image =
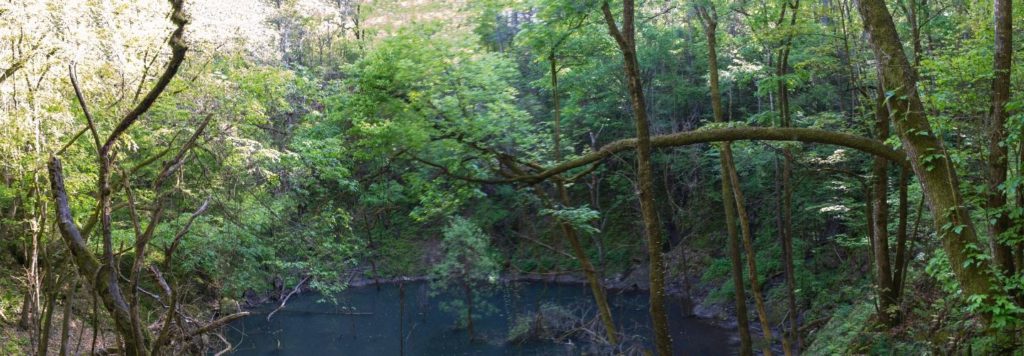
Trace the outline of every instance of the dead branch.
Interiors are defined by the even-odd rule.
[[[291,296],[299,291],[301,286],[311,277],[307,276],[301,280],[293,289],[282,301],[280,305],[276,309],[269,313],[266,319],[268,321],[270,321],[271,317],[277,312],[283,308],[284,308],[287,302]]]
[[[250,315],[250,312],[246,311],[235,313],[224,317],[214,321],[188,334],[187,338],[192,338],[210,332],[226,325],[233,321]]]

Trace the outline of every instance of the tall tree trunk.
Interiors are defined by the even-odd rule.
[[[634,15],[634,0],[623,0],[623,18],[621,30],[615,21],[607,0],[602,5],[602,11],[610,34],[616,40],[624,61],[624,70],[631,100],[637,135],[637,180],[640,204],[647,244],[649,263],[650,287],[650,311],[654,334],[656,351],[661,355],[672,355],[672,344],[669,328],[665,303],[664,270],[661,248],[662,242],[660,227],[654,203],[654,191],[653,172],[651,164],[651,146],[650,131],[637,57],[635,38]]]
[[[568,221],[560,221],[559,224],[565,237],[570,244],[575,256],[580,263],[586,277],[599,312],[609,343],[613,345],[618,344],[617,332],[606,296],[606,292],[600,277],[586,253],[581,243],[576,230]],[[554,131],[553,142],[555,162],[562,161],[561,132],[561,117],[560,96],[558,84],[558,71],[557,60],[553,49],[549,56],[552,91]],[[571,206],[571,200],[564,181],[557,179],[556,184],[561,204],[565,207]]]
[[[882,85],[893,92],[886,100],[896,129],[914,171],[920,181],[933,217],[935,226],[955,276],[960,283],[966,296],[989,295],[993,292],[990,277],[988,261],[984,257],[984,252],[978,248],[979,240],[973,223],[964,205],[959,187],[959,180],[940,140],[932,130],[924,112],[924,108],[916,88],[916,76],[905,54],[890,13],[884,0],[858,0],[858,7],[879,67]]]
[[[791,181],[793,161],[793,154],[789,146],[784,146],[783,151],[784,160],[782,169],[781,186],[781,207],[782,221],[780,232],[784,272],[787,280],[787,299],[790,317],[788,336],[783,336],[784,350],[787,355],[791,355],[794,349],[798,350],[800,345],[797,319],[799,315],[797,308],[795,292],[795,273],[793,265],[792,220],[792,185]],[[793,31],[796,25],[799,6],[799,0],[795,0],[791,3],[786,0],[780,12],[779,27],[785,18],[787,7],[792,9],[789,27],[779,52],[776,72],[778,79],[778,96],[781,127],[792,127],[788,85],[785,79],[787,73],[789,55],[792,47]]]
[[[64,306],[60,339],[60,344],[59,355],[63,356],[69,354],[71,349],[69,344],[71,329],[70,330],[72,314],[72,299],[77,288],[77,286],[74,281],[72,281],[65,292],[64,299]]]
[[[721,191],[726,224],[734,288],[734,299],[738,329],[741,343],[740,348],[740,354],[744,356],[753,355],[743,277],[743,270],[739,238],[736,229],[736,208],[729,173],[729,164],[732,160],[730,142],[720,144],[720,169],[722,180]],[[717,13],[713,7],[709,11],[703,7],[698,6],[697,10],[703,23],[708,45],[709,80],[711,101],[715,123],[721,123],[725,122],[722,109],[717,62]]]
[[[741,229],[743,246],[747,255],[747,262],[752,295],[755,301],[755,305],[763,333],[764,337],[763,351],[764,355],[772,355],[771,348],[773,336],[762,293],[756,261],[756,254],[753,248],[752,238],[749,221],[749,216],[746,211],[745,202],[735,164],[732,160],[731,150],[726,143],[726,149],[731,153],[722,156],[726,158],[726,165]]]
[[[893,285],[895,289],[894,294],[898,304],[901,302],[904,282],[907,267],[908,253],[907,249],[908,237],[908,218],[909,212],[908,189],[910,174],[909,168],[903,166],[900,171],[899,188],[899,198],[897,232],[897,249],[893,266]]]
[[[893,271],[889,256],[889,238],[888,225],[889,217],[888,190],[888,161],[877,157],[873,161],[872,178],[872,198],[870,202],[873,206],[872,213],[872,246],[875,263],[877,298],[878,296],[878,316],[881,323],[888,327],[894,327],[899,321],[899,303],[896,299],[896,287],[893,280]],[[879,87],[875,108],[875,132],[877,140],[884,141],[889,135],[889,112],[885,106],[885,88]]]
[[[1007,180],[1008,162],[1008,154],[1006,122],[1008,115],[1006,105],[1010,97],[1012,61],[1012,0],[994,0],[995,35],[994,73],[992,84],[993,91],[988,126],[989,155],[988,160],[988,191],[986,207],[990,214],[995,214],[993,223],[989,223],[990,243],[993,254],[993,261],[1002,273],[1008,276],[1013,275],[1015,271],[1013,254],[1010,246],[1000,241],[1005,233],[1010,229],[1011,222],[1005,207],[1007,200],[1006,193],[999,187]]]

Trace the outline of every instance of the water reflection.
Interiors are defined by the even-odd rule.
[[[327,303],[318,295],[293,296],[285,309],[280,310],[268,323],[265,312],[274,308],[270,305],[253,316],[233,323],[227,336],[237,347],[235,355],[351,355],[356,356],[419,355],[580,355],[589,350],[580,338],[567,338],[559,342],[552,341],[508,342],[509,334],[516,318],[536,314],[544,305],[589,318],[595,317],[589,290],[586,286],[527,282],[504,283],[483,299],[474,313],[485,312],[474,320],[476,340],[470,341],[465,330],[456,326],[458,316],[444,309],[440,305],[458,298],[453,294],[430,295],[428,283],[411,281],[400,288],[397,284],[382,285],[379,291],[373,286],[351,288],[337,296],[338,304]],[[693,318],[682,318],[676,302],[673,306],[671,321],[674,342],[678,353],[705,355],[728,354],[736,347],[730,344],[730,332]],[[634,344],[646,343],[650,335],[647,314],[647,297],[645,293],[630,292],[626,293],[610,293],[609,298],[620,331],[633,335]]]

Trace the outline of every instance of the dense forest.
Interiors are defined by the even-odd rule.
[[[432,0],[120,0],[98,1],[9,0],[0,2],[0,354],[248,354],[228,331],[243,320],[281,319],[304,293],[324,305],[345,306],[345,292],[397,285],[405,318],[406,283],[423,283],[453,321],[419,327],[453,331],[468,345],[575,344],[573,354],[712,354],[689,347],[677,322],[689,318],[727,330],[713,354],[1004,354],[1024,351],[1024,99],[1019,67],[1024,47],[1012,40],[1024,17],[1010,0]],[[571,286],[580,292],[576,309],[543,302],[533,313],[510,315],[492,300],[523,280]],[[431,354],[407,344],[406,333],[422,332],[400,320],[394,339],[358,341],[400,346],[402,354]],[[643,296],[640,327],[625,322],[620,300],[628,292]],[[482,326],[488,315],[509,319],[508,334],[495,338]]]

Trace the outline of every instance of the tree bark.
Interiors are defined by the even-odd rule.
[[[583,248],[575,228],[568,221],[560,221],[559,224],[563,232],[564,237],[568,240],[576,258],[580,263],[586,277],[596,304],[610,344],[614,345],[618,344],[617,332],[607,299],[606,292],[600,277]],[[554,49],[549,57],[552,92],[554,130],[553,143],[555,161],[562,161],[561,132],[561,118],[560,95],[558,88],[558,69]],[[563,180],[557,180],[556,184],[561,204],[565,207],[571,206],[571,200]]]
[[[935,226],[954,273],[967,297],[978,295],[991,295],[992,291],[988,262],[979,246],[979,240],[973,223],[964,205],[959,187],[959,180],[940,140],[933,132],[925,115],[923,105],[916,89],[916,78],[913,69],[907,59],[891,16],[884,0],[858,0],[858,7],[881,74],[881,83],[893,93],[886,100],[894,121],[895,127],[915,173],[919,178],[934,220]]]
[[[731,143],[727,142],[720,144],[720,170],[722,179],[721,190],[727,233],[734,288],[734,299],[736,310],[737,325],[740,337],[740,354],[744,356],[753,355],[743,277],[743,270],[739,238],[736,229],[736,210],[729,173],[729,164],[732,160]],[[709,81],[710,91],[714,120],[719,123],[725,122],[722,109],[717,62],[717,13],[712,6],[710,13],[703,7],[698,6],[697,10],[703,23],[708,45]]]
[[[745,205],[745,201],[740,184],[739,178],[735,168],[735,164],[731,159],[731,152],[727,155],[723,155],[726,159],[726,165],[733,193],[737,214],[739,220],[742,236],[743,246],[747,255],[747,261],[751,290],[755,303],[756,309],[764,336],[763,355],[772,355],[771,348],[773,336],[761,290],[758,271],[756,263],[756,253],[753,248],[752,238],[750,229],[749,218]],[[730,150],[726,144],[726,150]]]
[[[1015,271],[1013,252],[1009,245],[1000,241],[1011,226],[1010,218],[1005,208],[1007,200],[1006,192],[999,187],[1007,180],[1008,162],[1008,154],[1006,122],[1009,115],[1005,108],[1010,96],[1012,61],[1012,0],[994,0],[995,37],[994,50],[994,74],[992,85],[993,90],[988,127],[988,187],[986,206],[990,216],[994,213],[994,223],[989,223],[990,243],[993,255],[993,262],[1004,275],[1013,275]]]
[[[651,164],[651,138],[637,56],[635,39],[634,16],[635,7],[633,0],[623,0],[623,19],[621,30],[615,22],[607,1],[602,4],[602,10],[609,32],[616,41],[624,60],[624,69],[631,100],[637,135],[637,181],[641,211],[648,249],[650,284],[650,311],[653,327],[656,351],[660,355],[672,355],[672,345],[665,304],[664,269],[661,249],[662,241],[660,227],[654,203],[654,193],[653,172]]]
[[[791,355],[794,349],[798,351],[801,345],[797,320],[799,315],[797,308],[795,292],[795,273],[793,265],[792,220],[792,185],[791,178],[792,174],[793,158],[792,150],[788,146],[783,148],[783,162],[781,182],[782,187],[781,206],[782,222],[780,229],[783,257],[783,265],[787,283],[787,299],[790,317],[789,322],[789,335],[783,337],[785,355]],[[784,78],[787,73],[789,55],[792,47],[793,31],[797,22],[797,17],[799,6],[799,0],[795,0],[792,4],[787,0],[782,6],[779,19],[779,27],[785,18],[787,7],[792,9],[789,27],[779,53],[779,60],[777,66],[779,111],[781,127],[792,127],[788,84]]]
[[[888,161],[881,158],[875,157],[872,170],[872,198],[870,202],[873,206],[872,213],[872,246],[875,263],[877,297],[878,297],[878,319],[884,325],[891,328],[899,322],[899,303],[896,297],[896,287],[893,280],[893,271],[889,256],[889,235],[888,228],[889,214],[888,193]],[[875,133],[878,140],[883,142],[889,135],[889,112],[885,105],[884,88],[879,87],[875,105]]]

